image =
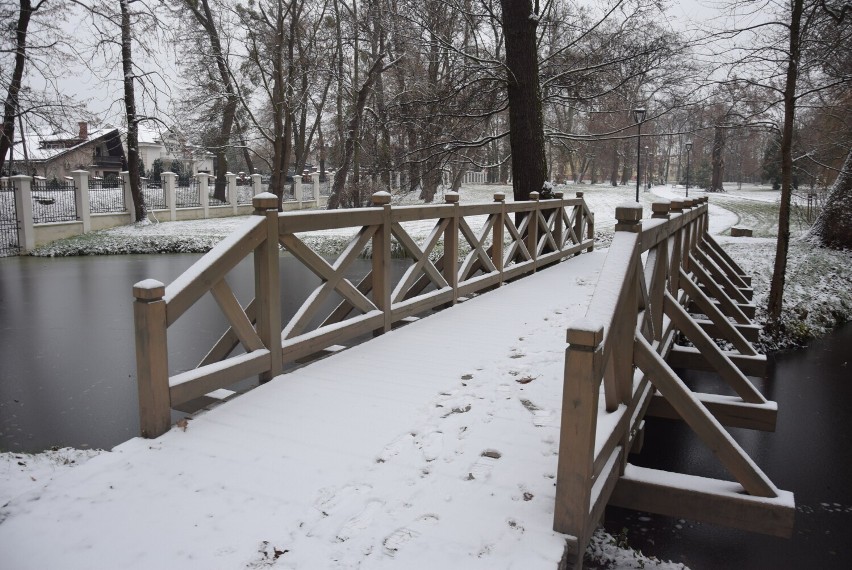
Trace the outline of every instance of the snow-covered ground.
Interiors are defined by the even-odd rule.
[[[566,326],[584,313],[605,254],[597,252],[583,255],[278,378],[187,422],[156,440],[133,439],[46,483],[38,477],[0,509],[0,549],[5,566],[17,569],[70,568],[492,568],[555,569],[563,553],[564,538],[551,530],[552,522]],[[623,567],[657,564],[599,534],[592,550],[600,560],[615,560]]]

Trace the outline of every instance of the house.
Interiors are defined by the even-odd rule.
[[[200,172],[213,172],[213,154],[197,146],[189,144],[184,137],[171,129],[160,132],[144,125],[139,125],[138,132],[138,141],[139,155],[146,173],[151,173],[155,160],[162,159],[164,170],[169,170],[172,162],[178,160],[183,163],[189,173],[194,175]]]
[[[6,157],[6,165],[9,172],[60,179],[70,175],[73,170],[88,170],[93,177],[102,177],[118,176],[120,172],[126,168],[126,159],[120,130],[114,127],[107,127],[90,131],[87,122],[79,122],[77,134],[65,132],[30,130],[23,134],[22,140],[15,140]]]

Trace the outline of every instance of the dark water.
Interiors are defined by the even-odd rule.
[[[794,534],[790,540],[620,509],[608,508],[606,526],[610,533],[620,533],[626,526],[629,544],[647,554],[687,564],[694,569],[852,569],[852,323],[827,338],[814,343],[806,349],[780,353],[770,358],[769,378],[763,387],[764,394],[779,403],[776,433],[764,433],[738,429],[730,429],[737,440],[779,488],[794,492],[797,506]],[[644,452],[630,458],[634,464],[707,476],[730,479],[717,460],[684,423],[666,420],[648,419]],[[714,382],[707,374],[688,379],[699,388]]]
[[[109,448],[138,434],[138,410],[132,313],[132,284],[149,277],[168,284],[200,257],[197,253],[164,255],[102,256],[49,259],[26,257],[0,258],[0,450],[37,451],[53,446]],[[173,373],[194,368],[226,328],[226,321],[211,295],[206,295],[169,328],[169,370]],[[282,311],[285,317],[292,315],[309,292],[321,281],[291,257],[283,257],[281,266],[282,282]],[[226,278],[243,306],[253,297],[252,260],[248,257]],[[369,271],[369,261],[356,260],[347,275],[354,280]],[[393,265],[397,279],[409,262],[400,261]],[[339,297],[325,303],[330,307]]]

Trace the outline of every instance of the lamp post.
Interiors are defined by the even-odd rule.
[[[645,172],[645,192],[649,191],[650,187],[650,181],[649,177],[650,171],[649,150],[649,146],[645,145],[645,159],[646,159],[645,163],[646,167]]]
[[[685,197],[689,198],[688,197],[689,182],[690,162],[690,153],[693,143],[689,140],[685,145],[687,152],[687,159],[686,182],[686,188]]]
[[[641,125],[644,120],[646,113],[646,108],[637,108],[633,110],[633,118],[638,127],[637,148],[637,167],[636,190],[636,202],[639,203],[640,170],[641,144]]]

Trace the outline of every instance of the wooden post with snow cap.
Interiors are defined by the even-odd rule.
[[[167,341],[167,307],[164,299],[165,287],[163,283],[148,278],[133,285],[134,303],[134,316],[137,380],[139,405],[140,431],[142,437],[155,438],[169,430],[171,422]]]
[[[670,219],[669,211],[672,204],[667,200],[659,200],[652,203],[652,219]]]
[[[494,202],[502,204],[500,212],[496,214],[497,218],[493,226],[492,261],[500,276],[500,281],[501,286],[504,282],[504,234],[506,210],[505,203],[505,193],[501,192],[496,192],[493,197]]]
[[[267,192],[259,194],[253,198],[252,203],[254,208],[253,215],[266,217],[266,235],[264,240],[254,251],[255,298],[257,322],[256,329],[259,337],[270,352],[270,369],[260,374],[259,379],[263,384],[282,372],[282,353],[281,334],[282,330],[278,234],[278,200],[277,195]]]
[[[642,227],[641,222],[643,210],[642,206],[635,202],[627,202],[616,206],[615,213],[616,220],[615,231],[627,231],[635,233],[640,232]]]
[[[383,327],[374,331],[374,335],[382,334],[391,330],[391,288],[390,271],[391,251],[390,247],[392,234],[391,201],[391,194],[385,191],[380,191],[372,194],[372,206],[383,208],[382,215],[382,222],[372,238],[372,249],[373,301],[377,308],[383,312],[384,316]]]
[[[553,193],[555,199],[560,202],[555,212],[553,235],[558,250],[563,249],[564,235],[564,217],[563,215],[564,205],[563,201],[564,193],[560,191]]]
[[[445,193],[445,203],[449,205],[453,205],[453,213],[444,232],[443,276],[452,290],[452,305],[456,304],[458,300],[458,260],[459,238],[459,194],[454,191],[449,191]]]
[[[574,323],[568,328],[566,338],[569,344],[565,352],[562,405],[553,530],[576,537],[576,543],[569,541],[569,562],[581,560],[583,551],[590,537],[590,510],[592,486],[594,479],[595,442],[597,426],[597,417],[603,362],[604,327],[599,323],[584,319]]]

